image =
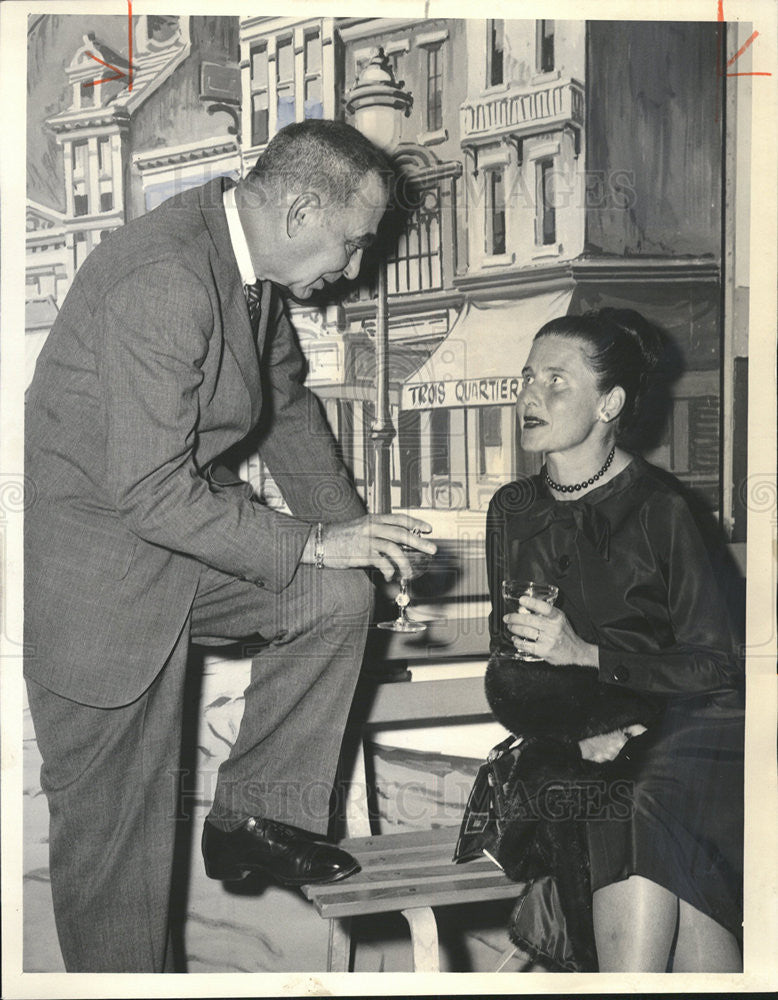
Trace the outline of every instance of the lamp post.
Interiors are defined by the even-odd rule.
[[[404,89],[404,82],[396,81],[390,64],[381,47],[362,70],[351,90],[346,105],[346,112],[354,116],[354,126],[376,145],[391,156],[399,139],[402,115],[409,116],[413,101],[412,95]],[[386,261],[382,258],[379,262],[375,338],[375,373],[376,388],[375,419],[370,432],[374,457],[374,487],[371,505],[372,513],[389,513],[391,509],[390,463],[391,443],[396,433],[390,417],[388,367],[388,302]]]

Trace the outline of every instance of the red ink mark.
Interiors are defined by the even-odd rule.
[[[132,1],[128,0],[128,76],[129,80],[128,87],[128,91],[132,92],[133,82],[133,51],[132,44],[133,40],[132,19]]]
[[[726,72],[745,52],[759,36],[759,32],[755,31],[729,61],[722,68],[722,52],[725,27],[724,6],[723,0],[718,0],[717,15],[718,26],[717,30],[718,36],[717,40],[716,69],[717,79],[740,77],[772,76],[772,73],[756,71],[750,72]],[[719,109],[721,89],[717,82],[716,93],[716,102],[715,121],[719,122]]]
[[[727,64],[727,67],[731,66],[746,50],[759,35],[759,31],[754,31],[753,33],[736,54],[731,58]]]
[[[85,53],[90,57],[113,72],[115,75],[103,77],[90,82],[83,83],[82,87],[93,87],[104,82],[108,82],[128,76],[128,90],[132,91],[133,72],[132,53],[132,5],[131,0],[128,0],[128,69],[124,71],[113,65],[104,61],[91,52]]]
[[[86,54],[102,65],[114,71],[115,75],[105,77],[89,82],[83,84],[84,87],[92,87],[101,83],[119,79],[127,75],[124,71],[119,69],[111,64],[106,62],[99,58],[91,52],[87,52]]]
[[[771,72],[760,72],[726,73],[722,71],[720,59],[720,43],[717,55],[717,74],[720,76],[732,77],[753,76],[772,76]],[[725,69],[727,69],[734,64],[753,43],[759,35],[759,31],[754,31],[748,39],[738,51],[726,64]],[[724,20],[723,0],[718,0],[718,15],[717,20],[723,24]],[[719,44],[721,41],[721,29],[719,29]]]

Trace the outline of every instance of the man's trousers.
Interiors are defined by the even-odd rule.
[[[145,693],[130,705],[108,709],[85,706],[59,696],[28,679],[29,702],[43,764],[40,778],[50,809],[50,866],[55,919],[67,971],[138,972],[173,971],[168,922],[178,799],[184,686],[190,639],[208,644],[258,634],[269,641],[253,659],[242,722],[231,753],[220,769],[210,819],[227,830],[251,815],[263,816],[322,833],[327,830],[329,798],[343,734],[363,654],[372,596],[370,581],[362,570],[319,570],[301,565],[290,585],[279,595],[205,567],[189,618],[165,666]]]

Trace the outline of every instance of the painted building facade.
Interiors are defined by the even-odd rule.
[[[402,126],[397,157],[410,184],[405,214],[393,221],[356,286],[338,289],[338,297],[289,306],[309,366],[308,383],[320,398],[360,492],[369,498],[373,481],[374,345],[377,267],[386,259],[389,313],[391,417],[397,433],[392,443],[392,508],[423,512],[441,537],[466,542],[481,535],[487,500],[502,482],[539,466],[519,448],[513,404],[532,335],[549,317],[608,304],[637,307],[669,333],[677,379],[667,385],[666,418],[640,445],[647,455],[699,491],[733,528],[735,387],[728,368],[742,370],[747,348],[741,321],[726,331],[722,313],[722,148],[727,149],[721,81],[712,72],[719,28],[716,24],[424,18],[135,17],[133,77],[91,86],[104,63],[127,68],[126,20],[118,17],[39,18],[39,60],[55,50],[62,66],[60,88],[38,124],[28,212],[28,341],[33,358],[80,263],[105,232],[154,207],[172,194],[223,173],[237,178],[249,168],[280,126],[307,117],[347,117],[343,104],[358,75],[380,45],[415,100]],[[273,504],[281,502],[255,456],[249,453],[243,471]],[[666,70],[655,72],[659,53]]]

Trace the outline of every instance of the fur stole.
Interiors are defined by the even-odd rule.
[[[578,740],[591,736],[606,733],[638,722],[648,727],[661,709],[661,701],[657,698],[614,685],[601,683],[595,671],[575,666],[552,666],[543,661],[529,662],[515,660],[508,656],[495,654],[490,658],[485,677],[486,696],[495,717],[508,731],[520,736],[549,736]]]

